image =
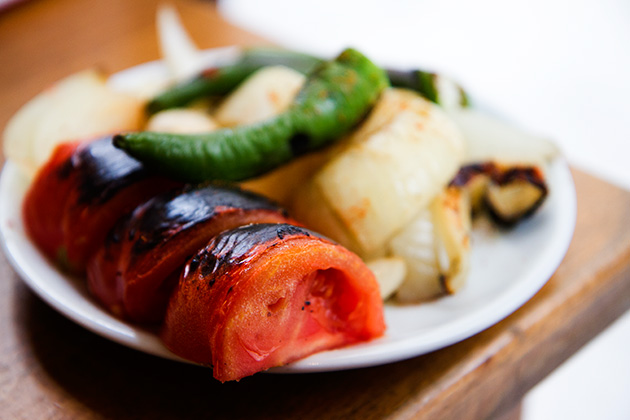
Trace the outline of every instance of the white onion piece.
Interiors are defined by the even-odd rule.
[[[398,89],[388,89],[381,96],[368,118],[339,149],[338,153],[316,174],[312,182],[297,194],[294,210],[296,217],[315,229],[347,246],[364,258],[368,259],[381,256],[386,242],[397,232],[404,228],[422,208],[427,206],[431,201],[446,185],[458,170],[464,154],[463,140],[457,128],[448,118],[442,109],[412,92]],[[333,219],[339,226],[335,227],[320,217],[327,212],[333,214]],[[317,211],[323,207],[328,207],[329,211]]]
[[[530,133],[485,113],[469,108],[463,109],[451,109],[448,113],[450,117],[459,127],[467,142],[467,152],[464,163],[474,163],[490,161],[496,161],[506,164],[544,165],[560,153],[558,147],[550,141],[542,137]]]
[[[471,234],[471,205],[467,194],[459,188],[448,188],[431,203],[431,210],[435,233],[435,246],[437,250],[442,284],[445,292],[451,294],[455,293],[464,286],[470,268]]]
[[[403,303],[416,303],[430,299],[446,293],[455,293],[464,286],[470,267],[470,257],[471,209],[467,196],[462,190],[455,188],[447,188],[425,209],[420,212],[413,221],[391,240],[389,246],[391,254],[403,258],[407,266],[407,276],[396,293],[397,300]]]
[[[140,128],[144,117],[143,102],[134,96],[116,91],[107,85],[104,75],[95,70],[84,70],[62,79],[27,102],[10,120],[5,128],[3,145],[5,156],[17,164],[24,174],[30,177],[48,160],[55,147],[62,142],[87,139],[101,135]]]
[[[282,66],[269,66],[256,71],[245,80],[231,93],[226,97],[215,111],[214,116],[218,123],[224,126],[232,126],[250,124],[261,121],[279,114],[289,106],[307,78],[304,75],[292,69]]]
[[[218,128],[218,124],[212,119],[210,115],[203,111],[198,109],[171,109],[156,113],[149,120],[146,127],[146,131],[166,132],[170,133],[193,134],[202,133],[212,131]]]
[[[399,287],[402,283],[406,276],[407,268],[404,259],[397,257],[385,257],[367,261],[366,264],[373,273],[379,285],[382,300],[388,299]]]
[[[401,285],[396,292],[396,299],[403,303],[417,303],[441,295],[443,290],[440,280],[440,271],[437,251],[435,247],[435,235],[431,212],[426,209],[419,213],[417,217],[389,242],[390,249],[393,255],[403,258],[407,267],[407,274]]]
[[[171,5],[162,4],[158,7],[157,14],[157,25],[159,44],[161,54],[166,63],[170,73],[175,81],[183,81],[197,74],[203,69],[204,65],[201,53],[185,29],[175,8]]]

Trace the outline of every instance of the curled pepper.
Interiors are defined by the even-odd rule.
[[[333,61],[323,63],[314,70],[293,102],[286,111],[263,122],[194,135],[147,132],[121,134],[114,137],[114,144],[148,165],[174,177],[188,181],[218,180],[239,181],[262,174],[303,153],[317,149],[337,139],[357,124],[375,102],[384,88],[389,85],[385,72],[356,50],[347,49]]]
[[[209,96],[219,96],[226,95],[245,79],[260,68],[273,65],[280,65],[288,67],[305,74],[310,74],[317,66],[323,64],[323,59],[299,52],[276,48],[262,47],[244,49],[239,60],[233,64],[222,67],[210,68],[190,80],[175,85],[153,98],[147,105],[147,113],[152,114],[167,109],[186,106],[195,100]],[[441,75],[421,70],[386,70],[391,85],[414,90],[427,99],[441,105],[449,105],[454,104],[464,107],[468,106],[468,97],[464,90],[458,85]]]
[[[280,65],[291,68],[303,74],[310,74],[323,60],[307,54],[270,47],[254,47],[245,49],[242,53],[238,61],[233,64],[224,66],[207,69],[197,76],[189,80],[175,85],[161,93],[150,101],[147,105],[147,113],[152,114],[167,109],[186,106],[196,99],[209,96],[221,96],[226,95],[249,76],[262,67]]]

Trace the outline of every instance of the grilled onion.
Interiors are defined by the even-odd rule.
[[[293,209],[296,218],[350,248],[366,259],[381,255],[387,241],[413,219],[416,214],[439,194],[456,172],[464,156],[463,140],[457,128],[440,108],[412,92],[398,89],[389,89],[383,93],[381,98],[364,124],[341,146],[342,150],[317,172],[311,182],[296,194]]]

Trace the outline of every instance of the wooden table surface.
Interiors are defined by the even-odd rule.
[[[211,378],[209,370],[160,359],[121,346],[91,333],[55,312],[26,287],[0,253],[0,419],[171,419],[226,418],[375,419],[386,418],[473,419],[511,416],[527,391],[630,307],[630,194],[584,173],[574,171],[578,202],[578,218],[574,238],[565,259],[551,280],[532,300],[502,322],[465,341],[427,355],[389,365],[341,372],[298,375],[256,375],[237,383],[221,384]],[[32,0],[0,13],[0,128],[4,125],[21,104],[55,80],[73,72],[96,65],[112,72],[159,57],[154,26],[156,0]],[[234,44],[261,44],[266,42],[220,20],[211,1],[175,1],[194,38],[205,48]]]

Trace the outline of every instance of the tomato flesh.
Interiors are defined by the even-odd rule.
[[[251,225],[222,233],[189,262],[170,301],[162,334],[165,344],[176,354],[196,362],[213,366],[214,377],[222,381],[235,380],[272,367],[280,366],[318,352],[372,339],[383,334],[385,327],[382,302],[376,280],[360,258],[346,249],[308,231],[295,228],[289,233],[275,234],[283,225]],[[241,251],[226,253],[221,244],[239,244]]]

